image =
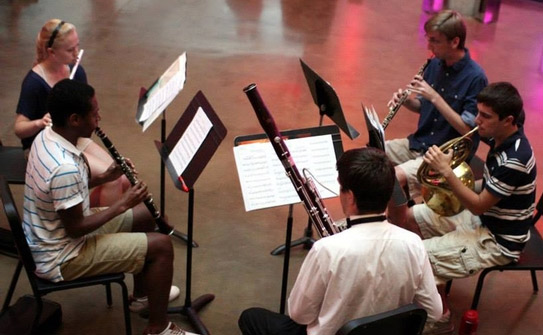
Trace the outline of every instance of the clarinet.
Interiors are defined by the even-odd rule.
[[[403,91],[401,96],[399,100],[396,104],[389,108],[389,112],[385,118],[383,119],[382,126],[383,130],[385,130],[388,125],[403,104],[411,93],[411,90],[407,89]],[[428,58],[426,62],[422,65],[416,75],[422,75],[429,64],[432,58]]]
[[[106,148],[110,153],[112,157],[115,161],[121,168],[123,172],[132,185],[133,186],[139,183],[139,181],[131,168],[128,164],[123,156],[119,153],[105,133],[98,127],[95,130],[96,135],[100,138]],[[167,235],[171,235],[174,231],[173,227],[168,224],[164,219],[154,203],[153,198],[150,196],[143,201],[145,205],[151,214],[160,232]]]
[[[251,84],[243,89],[247,96],[254,110],[261,125],[269,139],[274,149],[295,189],[320,237],[324,237],[332,235],[341,231],[343,227],[335,224],[328,213],[313,182],[310,178],[306,179],[301,176],[289,151],[280,134],[272,116],[266,107],[257,89],[256,84]]]

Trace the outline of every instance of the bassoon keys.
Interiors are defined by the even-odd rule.
[[[308,214],[310,219],[321,237],[325,237],[340,232],[342,229],[334,223],[325,207],[315,186],[310,178],[305,178],[300,174],[292,157],[279,131],[271,114],[265,105],[257,89],[256,84],[251,84],[243,89],[247,96],[253,108],[262,127],[270,141],[274,149],[305,208]]]

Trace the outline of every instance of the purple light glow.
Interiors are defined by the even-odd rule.
[[[493,18],[494,18],[493,12],[487,11],[484,13],[483,22],[484,24],[493,22]]]
[[[437,12],[444,8],[444,1],[446,0],[435,0],[433,1],[433,5],[432,7],[433,11]]]
[[[424,11],[428,13],[434,13],[438,12],[443,9],[445,4],[445,0],[423,0],[422,6],[423,10]]]

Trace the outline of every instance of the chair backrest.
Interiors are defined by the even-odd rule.
[[[21,220],[8,183],[3,176],[0,176],[0,192],[4,211],[8,220],[17,250],[19,254],[19,258],[23,265],[27,274],[34,293],[38,295],[34,272],[36,267],[33,257],[25,236]]]
[[[542,193],[536,205],[535,212],[533,218],[532,225],[535,225],[540,218],[543,212],[543,193]]]
[[[360,318],[349,321],[339,329],[336,335],[417,335],[422,333],[427,316],[427,312],[423,309],[414,304],[410,304],[393,310],[370,316]]]

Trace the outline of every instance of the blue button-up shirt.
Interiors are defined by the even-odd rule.
[[[475,127],[475,117],[477,113],[477,105],[476,96],[488,83],[487,77],[481,67],[471,59],[469,51],[465,48],[465,55],[461,60],[449,67],[442,60],[435,58],[431,60],[423,76],[425,81],[437,92],[442,96],[449,106],[459,114],[464,122],[471,127]],[[417,97],[421,102],[421,107],[417,131],[408,137],[411,150],[423,152],[433,145],[440,145],[451,139],[461,136],[448,122],[430,101],[419,96]],[[478,136],[473,136],[475,149],[478,143]]]

